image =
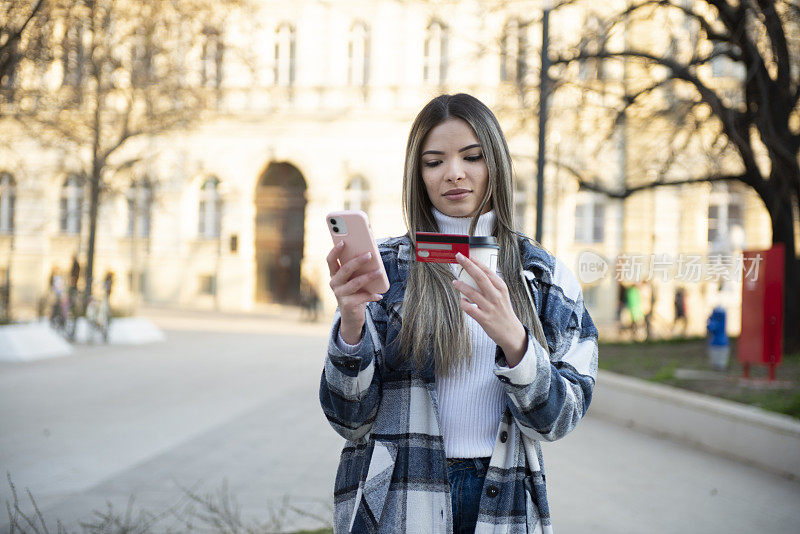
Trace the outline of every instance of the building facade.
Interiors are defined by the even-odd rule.
[[[329,311],[335,303],[327,288],[328,274],[325,258],[331,246],[324,214],[339,209],[363,209],[370,217],[375,237],[405,234],[400,200],[405,143],[414,116],[429,99],[443,92],[470,92],[494,109],[508,137],[516,172],[515,216],[520,229],[531,236],[535,228],[536,101],[532,96],[538,76],[541,2],[414,2],[347,0],[338,2],[261,0],[253,12],[219,31],[220,41],[187,53],[186,62],[197,66],[203,84],[210,83],[218,96],[212,110],[191,128],[139,139],[125,147],[124,157],[141,156],[142,164],[116,174],[101,194],[94,280],[111,271],[116,275],[112,304],[123,311],[144,304],[228,310],[252,310],[264,303],[297,303],[303,278],[317,287]],[[731,331],[738,329],[739,282],[704,276],[699,280],[679,279],[675,271],[680,255],[698,255],[706,265],[710,253],[734,255],[740,250],[769,247],[770,219],[754,193],[741,187],[704,184],[653,189],[619,200],[579,189],[576,180],[557,163],[546,165],[543,245],[577,271],[589,251],[604,259],[610,268],[604,277],[584,279],[585,301],[602,330],[612,332],[618,319],[620,287],[637,281],[619,276],[619,257],[636,257],[643,266],[637,276],[653,296],[653,312],[664,335],[673,318],[673,295],[678,285],[686,288],[690,332],[702,333],[710,308],[719,303],[729,307]],[[52,268],[68,269],[73,255],[85,262],[88,220],[86,186],[73,155],[43,147],[21,133],[0,148],[0,279],[10,280],[11,306],[17,319],[32,317],[47,291]],[[614,149],[589,161],[577,159],[582,100],[565,91],[554,98],[547,142],[553,161],[603,169],[604,174],[624,181],[631,172],[632,134],[619,138]],[[579,9],[552,16],[553,42],[566,42],[594,19]],[[577,77],[589,83],[600,75],[595,67],[575,66]],[[653,257],[672,262],[670,275],[654,276]],[[614,73],[623,84],[625,73]]]

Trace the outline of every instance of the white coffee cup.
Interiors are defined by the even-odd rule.
[[[487,266],[495,273],[497,269],[499,252],[499,246],[494,236],[470,236],[469,241],[469,256],[471,260],[479,262]],[[461,267],[458,274],[458,279],[466,283],[477,290],[478,288],[476,283],[473,278]]]

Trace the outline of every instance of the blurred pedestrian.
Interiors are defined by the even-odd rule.
[[[10,285],[11,283],[8,269],[3,277],[2,285],[0,287],[0,321],[5,322],[10,322],[11,315],[10,310]]]
[[[630,334],[629,333],[632,327],[630,313],[627,302],[627,287],[621,283],[618,285],[617,298],[617,332],[619,337],[623,337]]]
[[[416,118],[408,138],[403,183],[403,207],[409,233],[379,245],[391,288],[382,296],[363,289],[379,272],[353,276],[368,258],[364,255],[340,265],[342,246],[333,247],[327,258],[333,291],[338,303],[319,393],[323,410],[334,429],[347,440],[341,456],[335,490],[334,531],[363,533],[440,532],[552,533],[539,440],[554,441],[570,433],[585,413],[591,399],[597,368],[597,331],[583,303],[579,282],[564,264],[520,234],[513,227],[513,170],[507,144],[496,118],[487,107],[471,95],[441,95],[427,104]],[[419,231],[494,237],[499,246],[498,272],[477,261],[457,255],[458,264],[414,262],[415,235]],[[455,276],[463,268],[477,284],[472,287]]]
[[[300,293],[300,300],[302,315],[304,319],[314,322],[318,321],[321,305],[321,301],[317,290],[315,284],[308,279],[304,277],[301,282]]]
[[[642,305],[641,294],[637,284],[633,284],[626,289],[626,302],[631,318],[631,330],[633,339],[641,339],[641,337],[644,332],[644,313]]]
[[[77,255],[73,255],[72,260],[70,274],[70,288],[73,288],[77,289],[79,281],[81,268],[78,259]]]
[[[110,300],[110,295],[112,291],[114,279],[114,275],[113,271],[108,270],[105,274],[103,284],[104,291],[106,299]]]
[[[68,291],[68,306],[73,317],[78,317],[81,313],[82,308],[79,295],[80,295],[78,284],[79,284],[81,267],[76,253],[72,258]]]
[[[66,295],[65,286],[63,278],[58,267],[54,266],[51,270],[49,278],[49,287],[51,298],[51,303],[50,324],[55,328],[63,328],[67,319],[68,311],[68,303]]]
[[[650,340],[656,337],[656,325],[657,321],[656,312],[656,291],[652,282],[640,283],[640,299],[643,304],[645,339]]]
[[[673,332],[679,322],[681,323],[681,336],[685,338],[687,325],[686,298],[685,290],[682,286],[678,286],[675,291],[674,296],[674,309]]]

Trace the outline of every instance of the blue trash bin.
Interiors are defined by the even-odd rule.
[[[709,358],[711,366],[714,370],[723,371],[727,369],[729,361],[729,339],[726,333],[726,312],[723,307],[717,306],[713,310],[707,321],[707,330],[709,335],[708,348]]]

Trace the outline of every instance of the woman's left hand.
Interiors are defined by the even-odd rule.
[[[459,304],[465,313],[475,319],[489,336],[503,350],[509,367],[513,367],[519,363],[524,355],[528,342],[527,333],[513,310],[507,286],[499,276],[483,263],[471,260],[459,253],[455,258],[477,284],[478,290],[460,280],[453,280],[454,287],[463,294]]]

